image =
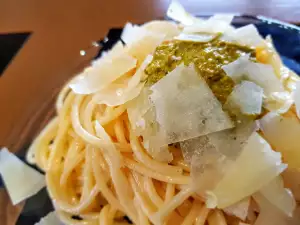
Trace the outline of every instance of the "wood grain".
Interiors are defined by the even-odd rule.
[[[0,218],[1,224],[6,225],[15,225],[16,222],[24,206],[24,202],[22,202],[15,206],[12,205],[8,195],[6,191],[2,188],[0,188]]]

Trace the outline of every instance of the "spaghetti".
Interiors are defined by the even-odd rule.
[[[157,160],[145,146],[143,135],[138,135],[129,118],[126,103],[136,96],[121,100],[123,104],[113,105],[96,102],[104,96],[98,93],[80,94],[70,87],[74,79],[64,87],[58,96],[56,104],[57,116],[53,118],[35,140],[28,151],[27,160],[38,165],[45,172],[48,192],[53,202],[55,209],[63,223],[68,224],[96,225],[157,224],[211,225],[254,224],[258,213],[254,200],[249,198],[249,205],[247,216],[244,220],[224,210],[213,208],[207,208],[204,197],[191,185],[192,181],[190,162],[187,162],[182,153],[182,149],[176,144],[169,146],[168,150],[172,156],[170,160]],[[137,68],[130,69],[121,77],[115,79],[116,91],[121,86],[125,84],[124,92],[133,91],[125,89],[134,83],[131,79],[139,79],[137,84],[144,79],[141,75],[135,75],[147,55],[153,53],[149,46],[145,54],[136,54],[141,46],[133,43],[128,51],[137,61]],[[147,24],[146,27],[153,32],[162,27]],[[242,50],[238,48],[237,53],[231,61],[237,60]],[[116,54],[116,48],[105,57],[111,57]],[[127,34],[125,38],[128,43],[132,42]],[[181,60],[178,56],[174,56],[174,60]],[[136,91],[140,92],[141,88],[137,85]],[[151,39],[152,44],[157,42]],[[229,81],[231,86],[234,81]],[[221,76],[225,76],[223,71]]]

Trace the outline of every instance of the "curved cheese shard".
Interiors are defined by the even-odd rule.
[[[282,84],[276,75],[275,75],[273,67],[269,65],[259,63],[255,63],[249,60],[249,55],[244,55],[239,58],[235,61],[224,66],[222,68],[226,73],[227,75],[231,77],[234,81],[239,82],[242,80],[247,80],[251,81],[255,83],[264,89],[264,92],[267,96],[273,92],[283,92],[284,88]]]
[[[235,29],[231,30],[225,33],[221,38],[223,40],[229,41],[231,42],[235,42],[241,45],[243,45],[255,47],[264,45],[264,40],[260,35],[256,27],[252,24]]]
[[[198,42],[203,43],[212,41],[218,35],[212,34],[203,33],[191,34],[182,33],[180,34],[173,39],[184,41]]]
[[[91,62],[91,65],[94,66],[101,65],[105,60],[103,59],[111,59],[118,56],[119,55],[124,53],[124,46],[122,42],[120,41],[118,41],[112,48],[111,50],[102,52],[101,57]]]
[[[141,37],[126,46],[126,53],[138,60],[137,61],[138,66],[143,62],[148,55],[153,54],[157,46],[164,40],[166,36],[165,34],[160,34],[147,31],[142,37]]]
[[[144,70],[148,64],[152,61],[152,55],[149,55],[138,69],[133,76],[119,83],[114,83],[110,85],[106,88],[100,91],[93,96],[93,101],[94,101],[99,104],[105,104],[109,106],[115,106],[123,104],[133,99],[138,96],[145,84],[141,81],[144,75]]]
[[[296,207],[296,202],[290,190],[284,188],[284,185],[283,180],[281,176],[278,176],[275,178],[265,186],[259,191],[266,199],[289,217],[292,217],[294,211]]]
[[[234,126],[228,115],[223,111],[220,103],[216,98],[204,80],[197,73],[193,64],[187,67],[181,64],[150,88],[153,92],[150,96],[155,108],[156,120],[159,126],[159,131],[157,135],[161,138],[159,145],[162,146],[173,143],[182,141],[233,127]]]
[[[265,138],[267,139],[269,143],[273,146],[275,150],[282,153],[284,162],[288,163],[289,168],[300,168],[300,153],[299,146],[300,142],[299,138],[300,130],[300,125],[299,120],[295,117],[284,117],[275,112],[270,112],[260,119],[260,126]]]
[[[42,189],[45,185],[45,180],[44,176],[37,171],[27,165],[18,158],[18,157],[11,153],[4,147],[0,152],[0,173],[1,175],[13,205],[15,205],[28,198],[34,195]]]
[[[150,96],[149,98],[150,93],[149,88],[145,87],[136,98],[126,103],[128,116],[132,130],[133,130],[136,136],[141,136],[146,127],[145,115],[147,112],[152,106],[151,107]]]
[[[254,224],[255,225],[298,225],[300,220],[300,208],[298,207],[294,212],[292,217],[290,217],[286,215],[281,211],[273,204],[262,194],[259,192],[253,195],[254,200],[255,200],[259,207],[260,211],[259,215]]]
[[[182,5],[180,4],[178,0],[173,0],[169,6],[168,10],[167,11],[167,16],[172,19],[184,25],[191,25],[200,21],[203,21],[193,16],[187,12],[186,11]]]
[[[37,225],[62,225],[64,224],[60,221],[55,212],[52,212],[48,213],[45,217],[41,218],[41,220],[37,223],[34,224]]]
[[[300,119],[300,81],[298,81],[297,83],[296,81],[295,89],[293,93],[293,97],[295,104],[296,108],[296,112],[299,119]]]
[[[180,33],[180,31],[177,24],[175,22],[162,20],[155,20],[146,23],[142,25],[142,28],[146,28],[145,29],[154,33],[158,33],[163,34],[165,35],[165,39],[170,39],[176,36]]]
[[[127,43],[127,45],[139,40],[140,39],[144,36],[149,34],[149,32],[145,29],[140,27],[140,26],[130,23],[128,23],[124,26],[123,31],[121,35],[121,38],[126,45]]]
[[[263,96],[263,89],[259,86],[252,82],[248,81],[242,81],[240,84],[236,85],[230,95],[229,95],[225,104],[227,109],[228,107],[229,111],[230,109],[237,110],[243,114],[248,115],[252,115],[259,114],[261,113]]]
[[[265,108],[270,111],[272,111],[282,114],[286,113],[290,109],[294,102],[295,101],[291,93],[287,91],[283,91],[285,92],[272,92],[268,97],[264,99],[263,106]]]
[[[131,56],[127,54],[122,54],[111,58],[104,57],[99,59],[99,62],[95,63],[91,66],[87,68],[69,84],[70,88],[77,94],[91,94],[101,90],[105,88],[110,84],[128,72],[136,67],[137,60]]]
[[[209,196],[206,202],[207,206],[211,208],[212,207],[225,208],[240,201],[244,198],[253,194],[267,184],[282,172],[287,166],[281,162],[281,154],[273,151],[270,145],[258,134],[254,132],[247,141],[241,153],[234,163],[230,167],[222,179],[218,184],[215,189],[209,192]]]
[[[230,206],[223,209],[227,214],[232,215],[236,217],[242,219],[240,220],[245,221],[247,217],[250,205],[250,197],[246,197],[246,198],[235,204]]]
[[[192,185],[196,192],[197,192],[201,195],[205,194],[206,191],[213,190],[220,180],[221,180],[228,169],[232,165],[233,161],[237,159],[251,134],[257,130],[257,126],[255,122],[251,121],[247,121],[231,129],[228,129],[203,136],[187,140],[180,143],[182,151],[185,161],[191,164],[191,169]]]
[[[283,172],[282,175],[284,182],[285,187],[291,190],[296,201],[300,201],[300,188],[299,190],[300,184],[300,169],[293,169],[289,168]]]
[[[230,25],[234,17],[234,15],[228,14],[218,14],[208,18],[210,19],[200,21],[189,26],[184,27],[183,32],[184,33],[190,33],[188,34],[195,33],[209,33],[218,34],[226,32],[233,32],[234,28]]]

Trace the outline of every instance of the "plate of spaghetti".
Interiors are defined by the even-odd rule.
[[[86,68],[70,80],[60,91],[56,104],[56,115],[37,136],[29,148],[26,157],[27,164],[5,149],[0,150],[0,173],[13,204],[17,204],[38,193],[42,188],[46,188],[55,209],[35,224],[118,225],[134,224],[175,225],[300,225],[300,130],[300,84],[296,67],[288,68],[275,49],[271,36],[262,37],[254,24],[236,27],[232,25],[233,15],[215,15],[204,20],[188,13],[177,1],[173,1],[167,12],[168,20],[154,20],[141,25],[126,23],[118,41],[109,50],[105,51]],[[28,164],[37,166],[44,174],[40,173]]]

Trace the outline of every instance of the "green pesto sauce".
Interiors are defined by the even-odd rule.
[[[176,40],[163,43],[156,48],[152,62],[146,67],[145,72],[147,76],[147,84],[151,85],[155,83],[165,76],[169,72],[176,68],[175,67],[183,62],[186,66],[192,63],[194,63],[199,75],[203,77],[214,94],[219,101],[224,104],[228,96],[231,92],[235,84],[233,80],[228,76],[226,74],[221,67],[234,61],[244,54],[250,53],[252,59],[255,59],[255,50],[248,47],[222,41],[218,39],[215,39],[210,42],[205,43],[181,41]]]

